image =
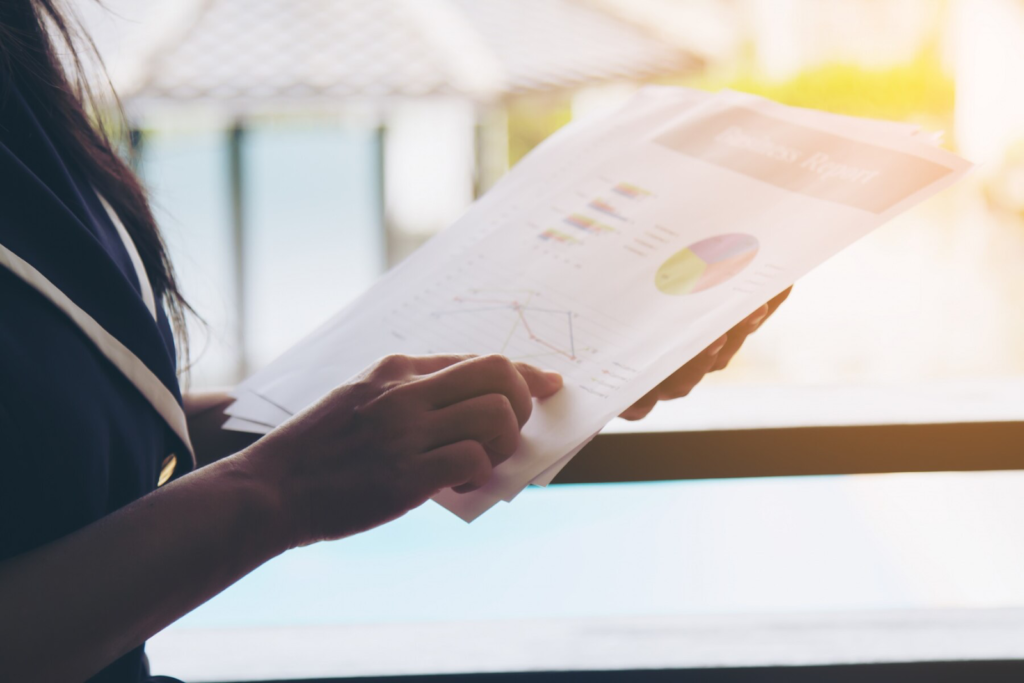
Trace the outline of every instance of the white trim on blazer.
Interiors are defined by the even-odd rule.
[[[38,291],[68,316],[96,346],[103,355],[142,393],[188,450],[194,468],[196,461],[188,431],[185,413],[174,395],[144,363],[33,266],[0,243],[0,264]],[[144,282],[149,285],[148,278]]]
[[[124,245],[134,269],[139,283],[143,300],[155,321],[157,316],[155,299],[151,283],[135,244],[120,219],[103,196],[96,193],[119,235]]]

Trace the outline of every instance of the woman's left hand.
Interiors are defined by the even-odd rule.
[[[759,328],[778,308],[790,294],[792,288],[790,287],[759,308],[669,377],[622,413],[620,417],[629,420],[639,420],[646,416],[659,401],[676,399],[688,395],[707,373],[723,369],[727,366],[749,335]]]

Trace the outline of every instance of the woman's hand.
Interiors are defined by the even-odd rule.
[[[351,535],[397,518],[449,486],[462,493],[482,486],[490,477],[492,469],[517,451],[521,429],[532,413],[532,397],[545,398],[563,386],[561,376],[498,356],[439,356],[411,357],[395,355],[386,357],[352,381],[336,389],[241,454],[277,492],[288,527],[289,546]]]
[[[620,416],[628,420],[639,420],[646,416],[660,400],[670,400],[687,396],[707,373],[724,369],[736,354],[748,336],[755,331],[773,314],[789,295],[792,288],[790,287],[759,308],[664,381],[623,412]]]
[[[496,356],[458,356],[410,357],[392,356],[383,360],[240,453],[219,460],[182,477],[80,530],[0,563],[0,679],[23,681],[82,681],[265,562],[291,546],[353,534],[402,515],[445,487],[470,488],[484,484],[494,466],[516,451],[521,427],[530,416],[533,398],[554,394],[562,384],[560,376]]]

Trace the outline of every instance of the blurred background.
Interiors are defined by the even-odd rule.
[[[791,300],[724,373],[711,377],[700,401],[659,411],[666,428],[1019,418],[1024,368],[1024,90],[1018,87],[1024,58],[1024,4],[1017,0],[411,0],[107,0],[108,11],[86,0],[78,3],[127,108],[143,176],[151,190],[187,296],[207,325],[193,325],[191,383],[197,387],[230,384],[267,363],[368,287],[381,273],[449,223],[535,145],[571,120],[602,113],[648,82],[753,92],[790,104],[848,114],[911,122],[945,134],[944,144],[979,165],[969,179],[878,231],[801,282]]]
[[[609,430],[1024,420],[1024,0],[107,0],[74,2],[103,54],[126,108],[139,161],[187,296],[207,324],[192,326],[192,387],[228,385],[264,365],[373,283],[374,279],[456,218],[533,147],[564,124],[614,108],[645,82],[748,91],[798,106],[920,124],[978,166],[967,179],[875,232],[798,283],[789,301],[733,362],[685,400],[662,405],[640,424],[612,423]],[[634,622],[601,631],[592,619],[866,611],[1024,607],[1024,476],[982,472],[572,486],[525,494],[468,526],[433,505],[358,538],[296,550],[269,563],[158,637],[149,648],[158,670],[197,680],[297,675],[294,669],[342,674],[555,667],[599,660],[604,651],[657,649],[642,665],[747,663],[782,662],[731,636],[720,657],[675,634],[650,641],[662,626]],[[794,662],[826,661],[858,638],[841,635],[799,645],[801,635],[782,629]],[[547,647],[517,646],[557,619],[578,620],[582,640],[552,638]],[[415,623],[465,624],[443,647],[433,647]],[[980,642],[983,656],[1020,656],[992,640],[954,638],[950,643]],[[328,643],[360,643],[355,647],[315,646],[316,628],[331,629]],[[479,649],[476,659],[457,653],[443,659],[456,642]],[[390,630],[358,640],[369,624],[391,624]],[[899,643],[877,657],[908,657]],[[593,633],[606,633],[605,646],[594,648]]]

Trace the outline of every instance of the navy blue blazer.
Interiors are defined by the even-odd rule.
[[[178,476],[195,466],[177,383],[174,341],[162,307],[149,308],[143,297],[145,287],[111,216],[88,182],[66,161],[17,85],[0,75],[0,495],[0,561],[28,551],[80,529],[156,489],[163,462],[176,455]],[[96,683],[136,683],[147,679],[141,646],[90,680]]]

